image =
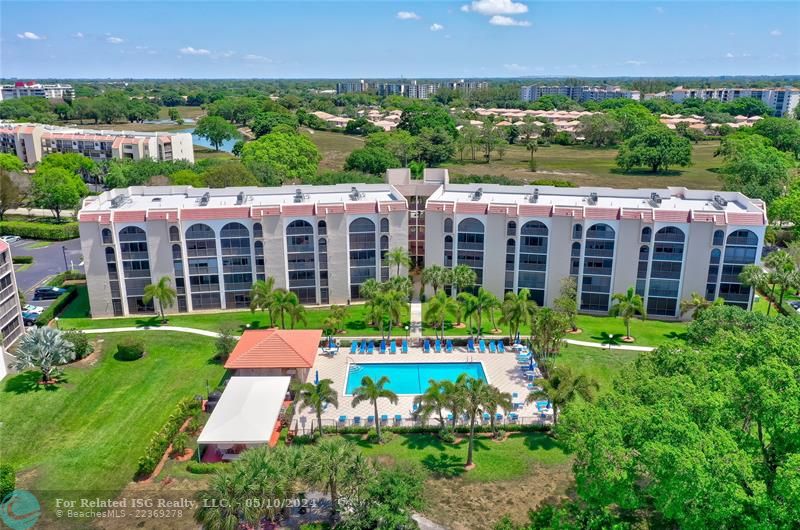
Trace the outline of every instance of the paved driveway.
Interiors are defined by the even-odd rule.
[[[34,289],[45,282],[48,278],[65,270],[65,253],[67,262],[72,268],[83,271],[83,263],[79,238],[61,242],[53,242],[42,248],[30,248],[36,241],[25,239],[11,244],[11,252],[12,256],[28,255],[33,256],[34,260],[33,264],[26,268],[18,266],[15,274],[19,289],[25,294],[28,301],[32,303]],[[50,301],[41,301],[37,301],[36,305],[49,305]]]

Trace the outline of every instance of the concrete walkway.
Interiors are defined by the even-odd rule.
[[[610,349],[615,350],[635,351],[644,352],[654,351],[654,347],[641,346],[625,345],[615,345]],[[609,346],[598,343],[586,341],[581,341],[570,339],[562,339],[566,343],[578,346],[582,346],[598,348],[606,348]]]
[[[97,334],[123,332],[140,331],[168,331],[189,333],[199,335],[215,338],[219,337],[220,334],[215,332],[193,328],[173,326],[158,326],[150,327],[143,326],[139,327],[129,327],[107,328],[84,329],[79,331],[89,334]]]
[[[410,303],[410,319],[409,332],[412,339],[422,339],[422,303],[418,301]]]

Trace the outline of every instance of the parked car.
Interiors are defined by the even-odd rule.
[[[800,313],[800,301],[791,301],[790,300],[789,305],[798,312]]]
[[[34,300],[44,300],[53,299],[57,298],[66,292],[66,290],[62,288],[47,286],[49,287],[40,287],[35,290],[34,296]]]
[[[23,322],[25,326],[30,326],[34,325],[39,315],[37,314],[32,313],[28,312],[23,312],[22,314]]]
[[[21,240],[21,237],[13,235],[6,235],[1,237],[0,236],[0,240],[1,240],[9,244],[16,242]]]
[[[44,311],[44,307],[28,304],[27,304],[22,307],[23,312],[26,312],[34,314],[40,314]]]

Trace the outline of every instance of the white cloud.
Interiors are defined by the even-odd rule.
[[[445,28],[444,27],[442,24],[435,23],[430,26],[430,30],[436,32],[434,31],[439,31]]]
[[[422,18],[414,12],[404,11],[398,11],[395,17],[401,20],[418,20]]]
[[[261,62],[273,62],[270,58],[263,56],[255,54],[246,54],[243,58],[248,61]]]
[[[529,21],[516,19],[508,16],[495,15],[490,18],[489,22],[491,25],[502,26],[508,26],[527,27],[531,25]]]
[[[509,15],[522,14],[528,11],[527,5],[511,0],[473,0],[470,5],[462,5],[461,10],[465,12],[473,12],[487,16],[494,15]]]
[[[228,58],[233,56],[237,52],[231,51],[226,51],[222,52],[219,52],[212,54],[213,58]]]
[[[513,72],[525,72],[529,70],[529,67],[515,63],[511,63],[509,64],[504,64],[503,67],[507,70]]]
[[[733,53],[729,52],[725,54],[725,58],[731,59],[735,57],[735,55]]]
[[[25,31],[25,32],[17,34],[17,37],[24,40],[43,40],[47,38],[43,35],[39,35],[33,32],[27,31]]]
[[[646,64],[647,64],[646,61],[638,60],[628,60],[624,62],[626,65],[639,66]]]
[[[75,38],[81,39],[84,38],[84,34],[82,32],[78,32],[71,35]]]
[[[778,37],[782,36],[782,31],[779,29],[772,29],[769,34],[773,37]]]
[[[108,36],[106,39],[107,42],[113,44],[119,44],[125,41],[121,38],[113,36]]]
[[[209,50],[201,48],[194,48],[190,46],[182,48],[178,51],[183,55],[206,56],[211,55],[211,52]]]

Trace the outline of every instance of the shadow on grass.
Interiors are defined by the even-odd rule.
[[[160,316],[153,316],[153,317],[138,319],[135,322],[136,327],[159,327],[163,325]]]
[[[669,339],[674,339],[683,340],[685,341],[689,335],[685,332],[681,332],[679,333],[675,331],[670,331],[670,332],[663,335],[665,337]]]
[[[410,435],[404,438],[402,445],[413,450],[418,450],[431,447],[440,451],[444,451],[445,446],[441,440],[435,435]]]
[[[525,436],[524,446],[530,450],[553,450],[560,449],[560,444],[553,438],[544,434],[529,434]]]
[[[5,392],[19,394],[25,394],[31,392],[37,392],[42,391],[53,392],[58,390],[61,384],[69,383],[65,376],[63,375],[56,377],[57,383],[45,385],[39,384],[41,377],[41,373],[34,371],[27,371],[11,377],[7,380],[3,390]]]
[[[464,462],[460,457],[445,453],[441,453],[436,455],[429,454],[424,457],[421,462],[424,467],[437,477],[446,478],[454,478],[462,475],[465,471],[464,466]]]
[[[364,320],[350,320],[345,323],[345,328],[349,330],[364,330],[369,328],[372,329]]]
[[[609,171],[610,173],[623,176],[642,177],[669,176],[681,176],[685,171],[670,169],[672,170],[664,170],[655,172],[642,168],[638,168],[628,171],[626,171],[620,168],[611,168]]]

